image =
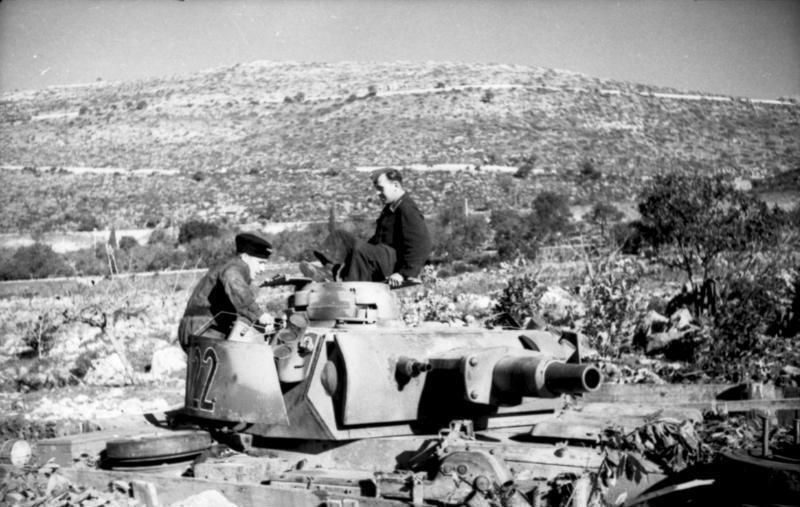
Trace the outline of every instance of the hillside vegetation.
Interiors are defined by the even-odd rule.
[[[679,100],[651,95],[678,91],[592,78],[563,71],[505,65],[417,63],[367,64],[302,64],[253,62],[187,76],[122,83],[107,83],[4,94],[0,102],[0,165],[25,167],[23,171],[2,171],[0,232],[89,229],[114,224],[119,228],[181,223],[193,217],[237,223],[263,220],[308,220],[326,218],[328,203],[336,200],[343,215],[373,214],[378,205],[369,199],[371,188],[365,175],[354,170],[357,166],[454,163],[460,164],[533,166],[533,174],[524,179],[484,171],[413,173],[408,184],[428,214],[445,200],[466,197],[478,208],[509,200],[525,204],[543,189],[568,195],[573,204],[590,203],[597,199],[628,200],[648,176],[672,169],[694,173],[724,171],[749,178],[771,176],[800,167],[800,108],[797,104],[759,103],[743,100]],[[57,169],[70,166],[177,169],[180,175],[71,174]]]

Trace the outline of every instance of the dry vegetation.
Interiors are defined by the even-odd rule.
[[[800,106],[750,103],[736,99],[727,102],[670,100],[645,94],[675,91],[591,78],[566,72],[516,66],[436,64],[273,64],[255,62],[184,77],[5,94],[2,98],[0,163],[39,169],[4,173],[0,201],[4,210],[0,231],[74,230],[88,214],[101,225],[123,228],[180,223],[191,217],[238,222],[261,220],[308,220],[326,218],[319,201],[338,201],[346,214],[373,213],[363,194],[370,188],[355,166],[450,163],[519,165],[526,161],[549,176],[510,181],[508,175],[476,173],[416,175],[411,186],[428,214],[445,198],[467,196],[478,208],[516,197],[523,204],[543,188],[568,193],[574,205],[600,199],[626,199],[641,186],[642,178],[669,169],[697,172],[725,171],[746,177],[762,177],[797,168],[800,151]],[[180,176],[72,175],[49,169],[74,166],[179,169]],[[580,177],[588,163],[598,173],[596,178]],[[608,89],[620,91],[618,96],[603,92]],[[485,90],[485,85],[510,85]]]

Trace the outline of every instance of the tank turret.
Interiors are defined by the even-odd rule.
[[[307,279],[283,277],[268,285],[294,285],[286,311],[286,326],[276,333],[260,337],[240,331],[227,339],[198,336],[190,337],[184,416],[201,425],[218,430],[223,439],[235,435],[248,446],[270,449],[270,469],[277,469],[260,480],[281,491],[307,489],[342,498],[341,503],[353,501],[367,505],[376,497],[390,505],[532,505],[541,500],[546,490],[538,488],[556,473],[600,466],[601,459],[590,450],[572,451],[569,466],[542,465],[542,460],[553,460],[551,447],[530,444],[532,426],[563,407],[562,395],[597,390],[603,378],[595,366],[580,363],[580,346],[576,335],[532,330],[496,330],[438,325],[404,326],[396,296],[385,283],[313,283]],[[261,471],[265,465],[260,461],[252,466]]]
[[[296,286],[287,308],[288,326],[275,335],[259,341],[220,340],[196,335],[190,343],[185,414],[222,423],[246,424],[245,432],[266,438],[334,440],[415,434],[430,428],[445,427],[454,419],[472,420],[480,428],[493,428],[519,424],[519,416],[551,410],[559,404],[558,396],[592,391],[600,386],[601,374],[596,367],[580,363],[575,344],[549,332],[529,330],[492,330],[476,328],[426,327],[410,328],[403,325],[396,297],[386,284],[360,282],[352,283],[311,283],[303,279],[288,279],[279,281]]]

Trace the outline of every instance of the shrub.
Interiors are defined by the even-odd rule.
[[[478,254],[483,250],[485,245],[490,238],[490,230],[485,218],[478,215],[466,216],[464,207],[457,204],[445,208],[431,225],[433,241],[433,255],[437,257],[445,257],[451,260],[461,260]]]
[[[794,351],[784,335],[792,330],[792,308],[797,305],[796,287],[800,278],[800,269],[794,268],[794,283],[786,279],[788,256],[772,254],[762,257],[755,263],[736,260],[727,265],[717,284],[718,300],[715,313],[712,317],[713,326],[709,328],[700,343],[695,355],[698,366],[711,376],[721,380],[738,382],[750,379],[758,381],[774,381],[779,380],[782,366],[800,361],[800,352]]]
[[[650,252],[654,248],[661,243],[659,243],[655,229],[642,223],[641,221],[637,220],[628,222],[615,224],[611,227],[610,234],[615,245],[620,249],[622,253],[629,255],[638,255]]]
[[[30,324],[23,337],[23,343],[31,350],[31,355],[41,357],[46,355],[51,350],[55,343],[55,334],[62,322],[61,322],[53,311],[49,310],[41,313],[35,321]]]
[[[89,248],[63,254],[66,260],[72,267],[73,272],[77,275],[82,276],[95,276],[108,274],[109,268],[104,245],[99,245],[95,248]]]
[[[217,237],[220,233],[220,229],[216,224],[199,220],[192,220],[181,225],[179,229],[178,242],[180,244],[186,244],[196,239],[208,237]]]
[[[567,197],[554,192],[544,191],[537,195],[532,202],[533,211],[531,216],[536,232],[536,236],[544,241],[568,233],[572,230],[571,215]]]
[[[196,239],[188,243],[186,250],[187,261],[190,265],[202,267],[210,267],[223,262],[230,257],[235,254],[235,243],[232,237],[228,236],[224,237],[207,237]]]
[[[513,175],[514,178],[525,179],[529,176],[533,169],[533,165],[529,163],[525,163],[520,165],[517,170]]]
[[[134,238],[130,236],[123,236],[119,241],[119,248],[123,250],[129,250],[134,247],[138,245],[138,241]]]
[[[148,271],[157,271],[189,267],[185,253],[170,245],[160,244],[135,247],[127,252],[124,261],[127,262],[128,270],[137,272]]]
[[[305,229],[297,230],[285,230],[268,238],[277,254],[284,259],[295,262],[304,261],[312,261],[316,259],[313,254],[313,250],[317,248],[326,236],[328,232],[327,226],[322,224],[313,224]]]
[[[494,92],[490,89],[486,89],[481,97],[481,102],[486,103],[486,104],[491,103],[495,95]]]
[[[545,288],[540,286],[533,275],[525,274],[525,275],[513,277],[508,281],[508,285],[503,289],[497,301],[495,312],[510,317],[511,321],[505,323],[521,326],[525,320],[538,314],[538,309],[537,302]]]
[[[75,227],[78,231],[85,232],[96,230],[102,228],[102,225],[98,218],[91,211],[85,210],[79,210],[75,211],[69,212],[64,216],[64,221],[73,222]]]
[[[533,260],[538,250],[538,242],[530,216],[511,209],[498,209],[491,212],[491,226],[494,231],[494,241],[500,260],[508,260],[518,257],[522,257]]]
[[[153,230],[148,240],[148,245],[161,244],[172,244],[174,240],[166,229],[158,228]]]
[[[8,262],[0,266],[0,280],[33,279],[69,275],[71,271],[62,256],[57,253],[48,245],[40,243],[18,248],[11,256]]]
[[[597,170],[593,161],[588,159],[581,162],[580,167],[580,173],[581,179],[586,180],[596,180],[600,178],[603,174],[598,170]]]
[[[605,237],[607,232],[609,232],[609,225],[621,221],[624,217],[623,213],[613,205],[604,202],[594,203],[594,205],[585,220],[599,228],[601,235]]]

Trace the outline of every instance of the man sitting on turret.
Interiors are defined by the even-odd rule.
[[[261,310],[255,300],[255,295],[251,287],[252,277],[257,276],[265,270],[272,251],[271,244],[265,239],[253,233],[243,233],[237,235],[235,239],[237,254],[222,264],[210,269],[196,285],[186,307],[183,317],[180,322],[178,333],[179,342],[184,350],[188,347],[190,335],[194,334],[209,322],[214,321],[203,334],[207,336],[226,338],[238,316],[252,323],[271,326],[275,321],[270,314]]]
[[[408,279],[418,277],[433,247],[424,218],[417,205],[403,188],[402,175],[397,169],[387,168],[372,174],[372,180],[379,197],[385,205],[377,220],[375,233],[367,242],[359,239],[349,232],[340,230],[333,231],[323,243],[321,251],[314,251],[326,269],[320,270],[307,263],[301,263],[301,272],[317,281],[335,279],[341,281],[387,281],[391,287],[402,286]]]

